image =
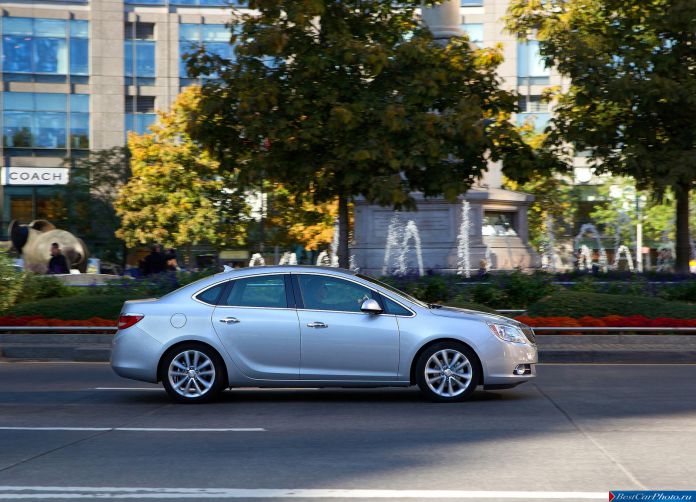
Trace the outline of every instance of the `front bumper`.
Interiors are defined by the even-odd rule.
[[[536,345],[510,343],[497,340],[496,347],[487,354],[484,365],[484,388],[510,388],[535,378],[536,374],[536,364],[538,361],[538,353]],[[531,371],[529,374],[521,375],[514,374],[515,367],[521,364],[530,365]]]
[[[113,340],[110,364],[115,373],[123,377],[157,384],[157,368],[162,351],[163,345],[138,327],[134,326],[125,330],[117,331]]]

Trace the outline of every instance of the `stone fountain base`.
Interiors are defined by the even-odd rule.
[[[531,269],[539,266],[540,260],[528,244],[527,215],[528,204],[534,199],[530,195],[506,190],[474,188],[468,192],[455,203],[448,202],[442,199],[428,199],[415,195],[419,210],[412,212],[399,212],[402,222],[415,221],[420,236],[423,265],[426,272],[443,273],[456,273],[458,268],[457,246],[462,216],[461,202],[466,199],[470,204],[470,220],[469,245],[471,274],[475,275],[481,261],[486,259],[488,246],[491,270]],[[371,205],[363,201],[355,201],[354,241],[351,250],[356,265],[361,271],[371,275],[381,275],[383,271],[389,225],[395,213],[389,208]],[[503,213],[512,220],[515,235],[495,236],[483,234],[484,215]],[[412,248],[407,255],[408,269],[417,271],[416,253]]]

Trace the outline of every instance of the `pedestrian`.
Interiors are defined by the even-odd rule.
[[[143,262],[143,274],[146,276],[158,274],[164,272],[166,269],[167,264],[165,256],[161,251],[161,246],[157,244],[152,246],[151,251],[145,258]]]
[[[487,260],[482,258],[479,262],[479,266],[478,271],[477,273],[478,277],[485,277],[488,272],[488,267]]]
[[[177,271],[179,267],[178,268],[177,255],[175,248],[169,248],[165,254],[166,265],[167,271]]]
[[[48,274],[68,274],[70,271],[68,263],[59,246],[59,244],[55,242],[51,244],[50,254],[51,252],[51,257],[48,264]]]

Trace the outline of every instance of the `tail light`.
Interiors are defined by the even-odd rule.
[[[138,314],[120,314],[117,325],[118,329],[121,330],[131,327],[137,323],[144,318],[144,315]]]

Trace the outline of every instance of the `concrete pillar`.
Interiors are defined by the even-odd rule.
[[[422,15],[424,22],[427,24],[436,40],[443,41],[455,36],[462,36],[462,31],[460,28],[461,21],[460,8],[460,0],[445,0],[442,4],[431,8],[423,8]]]

